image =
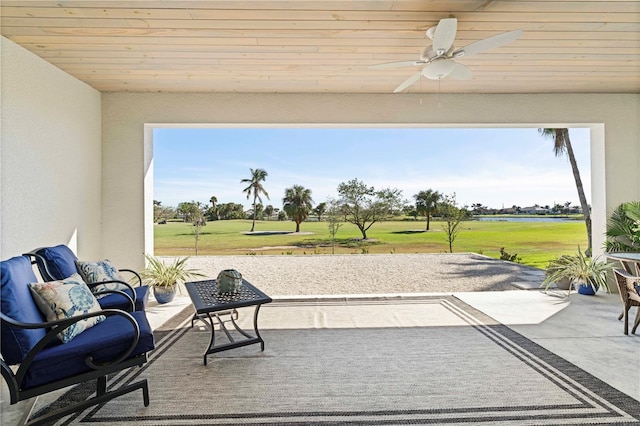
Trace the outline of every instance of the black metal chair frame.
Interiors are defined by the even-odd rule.
[[[0,313],[0,323],[2,327],[13,327],[27,329],[35,329],[42,328],[49,329],[45,336],[34,346],[15,372],[10,367],[4,360],[0,359],[1,372],[9,390],[11,404],[32,398],[73,385],[86,382],[92,380],[96,380],[96,396],[89,399],[40,416],[32,420],[27,419],[25,425],[38,425],[58,419],[73,413],[82,411],[92,406],[106,402],[116,397],[129,393],[138,389],[142,389],[144,406],[149,406],[149,397],[148,384],[146,379],[119,388],[111,391],[107,391],[107,375],[132,367],[140,366],[147,362],[147,354],[144,353],[134,357],[128,358],[138,343],[140,332],[137,322],[133,317],[124,311],[113,309],[108,309],[56,321],[40,323],[22,323]],[[124,316],[131,324],[136,334],[129,348],[114,359],[105,362],[97,363],[90,357],[85,358],[85,364],[93,370],[26,389],[22,389],[22,382],[34,359],[52,340],[56,339],[56,335],[78,321],[99,315],[112,316],[117,315]]]

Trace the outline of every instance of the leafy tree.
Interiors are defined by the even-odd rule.
[[[417,194],[413,195],[416,200],[416,210],[418,213],[426,216],[426,230],[429,231],[430,229],[430,219],[433,215],[437,213],[439,203],[442,199],[442,195],[438,192],[431,189],[421,191]]]
[[[555,213],[562,213],[563,211],[563,205],[558,203],[555,203],[552,209],[552,212]]]
[[[184,215],[185,222],[191,222],[193,226],[192,231],[195,241],[195,250],[197,256],[198,254],[198,245],[202,232],[202,227],[207,225],[204,214],[204,210],[205,206],[201,202],[192,201],[188,202],[180,203],[178,208]]]
[[[325,202],[320,202],[313,210],[313,211],[318,217],[318,221],[321,221],[324,214],[327,208],[327,203]]]
[[[588,245],[586,253],[590,256],[592,252],[592,229],[590,211],[586,198],[578,167],[569,136],[569,130],[566,128],[546,128],[537,130],[543,137],[554,140],[554,151],[556,158],[566,154],[570,162],[580,202],[587,231]]]
[[[191,222],[200,221],[204,220],[203,206],[201,202],[192,201],[190,202],[183,202],[179,203],[177,208],[177,212],[182,218],[184,222]]]
[[[159,223],[166,223],[167,220],[175,216],[175,209],[172,207],[163,207],[160,201],[154,200],[154,222]]]
[[[486,208],[482,203],[475,203],[471,205],[472,210],[474,214],[482,214]]]
[[[232,203],[228,203],[224,204],[220,204],[218,207],[218,215],[221,220],[243,219],[245,218],[244,207],[242,204]]]
[[[255,213],[256,211],[255,217],[261,220],[263,219],[264,207],[262,203],[257,203],[255,206]]]
[[[335,238],[337,233],[339,229],[343,224],[344,218],[344,214],[340,206],[335,199],[330,199],[326,211],[326,217],[328,222],[328,226],[331,237],[332,250],[332,254],[335,254]]]
[[[215,221],[220,219],[218,214],[218,210],[219,206],[217,204],[215,208],[211,207],[206,208],[205,213],[205,218],[209,221]]]
[[[408,204],[403,206],[402,210],[405,215],[412,217],[414,221],[417,221],[418,211],[415,207],[416,206]]]
[[[454,253],[452,248],[454,240],[456,239],[460,229],[460,225],[469,215],[466,209],[462,209],[457,206],[456,197],[455,193],[452,195],[444,195],[439,206],[439,213],[445,223],[442,226],[446,234],[450,253]]]
[[[253,220],[251,230],[252,233],[254,231],[257,211],[256,206],[258,199],[262,204],[262,199],[260,195],[263,194],[269,199],[268,193],[261,183],[265,181],[268,174],[264,169],[254,169],[250,168],[251,178],[241,180],[241,183],[246,183],[250,184],[241,192],[247,193],[247,200],[253,195]]]
[[[385,189],[376,191],[374,187],[370,187],[356,178],[347,182],[344,182],[338,185],[339,202],[342,206],[346,221],[357,226],[362,234],[363,239],[367,239],[367,232],[373,224],[379,221],[387,220],[402,209],[403,202],[401,198],[401,191],[397,189]]]
[[[189,215],[190,207],[188,202],[182,202],[180,203],[179,203],[176,209],[177,216],[181,218],[184,222],[188,222],[189,220],[188,213]]]
[[[264,209],[264,213],[266,216],[268,221],[271,218],[274,212],[274,207],[271,205],[267,205]]]
[[[283,209],[296,223],[296,232],[300,232],[300,223],[306,219],[311,211],[313,201],[311,197],[311,190],[299,185],[294,185],[293,187],[285,189],[285,196],[283,199]]]
[[[278,221],[286,221],[287,219],[287,215],[285,211],[279,211],[278,214]]]

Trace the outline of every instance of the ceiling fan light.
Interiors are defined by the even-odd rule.
[[[422,72],[423,76],[430,79],[434,80],[438,80],[443,78],[450,74],[453,70],[455,66],[455,62],[451,60],[447,59],[443,59],[434,61],[425,67]]]

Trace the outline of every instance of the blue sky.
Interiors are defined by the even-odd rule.
[[[566,157],[555,158],[551,141],[541,137],[536,128],[514,129],[354,128],[267,128],[158,128],[154,130],[154,199],[161,201],[163,206],[176,206],[180,202],[193,200],[207,203],[214,194],[220,203],[236,202],[249,208],[251,203],[241,191],[246,186],[239,181],[250,177],[250,168],[263,168],[269,173],[263,187],[269,192],[270,200],[263,199],[263,204],[280,208],[285,189],[296,184],[309,189],[316,204],[336,195],[339,183],[356,178],[377,189],[396,188],[401,189],[405,199],[413,201],[413,195],[421,190],[432,189],[445,194],[455,193],[459,206],[478,203],[497,208],[504,207],[554,204],[568,201],[577,206],[579,202],[570,165]],[[590,202],[590,159],[589,128],[570,129],[570,134],[588,201]]]

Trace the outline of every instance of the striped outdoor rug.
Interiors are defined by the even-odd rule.
[[[158,332],[158,346],[145,366],[128,371],[115,378],[115,387],[145,376],[149,381],[151,405],[144,408],[140,392],[126,395],[101,406],[73,416],[58,424],[153,425],[242,425],[365,424],[369,425],[414,424],[498,424],[511,425],[640,423],[640,403],[481,313],[452,296],[425,296],[416,298],[303,300],[277,301],[262,308],[260,315],[261,333],[266,343],[265,351],[254,345],[209,356],[205,367],[202,355],[211,335],[205,327],[190,327],[191,310],[187,309]],[[78,387],[56,402],[63,405],[71,399],[84,398],[88,388]],[[240,313],[251,320],[250,309]]]

